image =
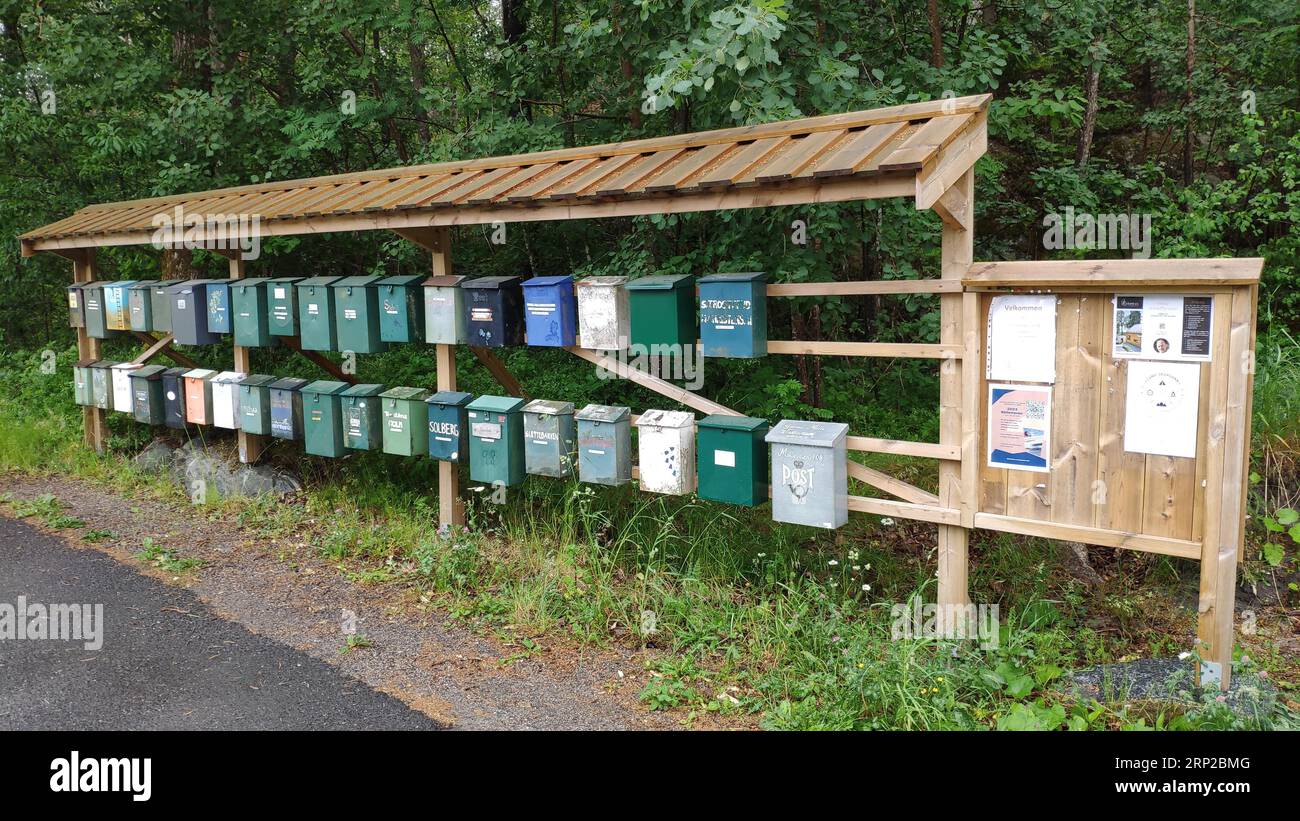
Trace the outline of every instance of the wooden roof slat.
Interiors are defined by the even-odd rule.
[[[798,141],[798,145],[756,175],[756,181],[760,183],[784,181],[796,176],[819,157],[847,132],[841,131],[824,131],[807,135]]]
[[[334,208],[349,201],[364,192],[367,182],[357,182],[342,186],[331,196],[323,200],[318,201],[305,212],[305,217],[313,217],[331,213]]]
[[[888,155],[880,165],[881,170],[910,170],[919,169],[971,122],[973,113],[934,117],[916,130],[903,145]]]
[[[467,184],[481,176],[483,172],[479,170],[471,170],[452,174],[435,184],[422,190],[413,191],[392,207],[401,210],[408,210],[424,206],[436,198],[447,196],[461,189]]]
[[[530,202],[547,190],[580,173],[598,161],[594,158],[587,158],[560,165],[557,171],[548,174],[534,182],[528,184],[517,190],[510,193],[506,200],[510,202]]]
[[[446,193],[428,202],[427,205],[436,206],[455,204],[466,202],[483,189],[492,187],[498,183],[516,178],[523,166],[513,166],[494,169],[482,172],[468,184]]]
[[[650,193],[672,191],[681,186],[693,175],[711,162],[717,159],[734,147],[733,143],[716,143],[690,152],[679,162],[667,169],[643,189]]]
[[[584,171],[574,176],[559,186],[547,192],[548,198],[554,200],[579,196],[589,187],[595,185],[608,176],[621,170],[640,156],[635,154],[628,154],[601,160]]]
[[[120,212],[110,210],[105,212],[79,213],[79,217],[58,231],[55,235],[64,236],[93,235],[97,226],[115,222],[124,215]],[[154,210],[150,207],[146,206],[142,208],[130,209],[132,213],[143,210]]]
[[[731,185],[752,170],[762,165],[788,138],[784,136],[777,136],[754,141],[729,155],[725,161],[698,177],[695,182],[695,187],[704,188]]]
[[[306,216],[306,212],[320,202],[332,197],[343,185],[328,184],[312,188],[310,195],[300,200],[290,201],[283,204],[277,213],[268,216],[272,220],[296,219]]]
[[[529,166],[524,169],[523,173],[499,180],[478,190],[467,201],[472,204],[479,204],[488,203],[496,199],[500,196],[544,174],[555,167],[556,163],[551,162]]]
[[[857,171],[886,147],[893,138],[905,127],[905,123],[890,123],[868,127],[853,134],[819,163],[813,174],[814,177],[831,177],[851,174]]]
[[[682,153],[683,149],[668,149],[642,156],[640,160],[607,178],[588,194],[602,196],[611,196],[632,193],[640,189],[641,185],[648,177],[661,169],[669,162]]]
[[[411,181],[398,185],[387,196],[377,199],[362,207],[362,212],[381,211],[390,209],[412,197],[419,199],[431,192],[437,192],[447,185],[452,184],[453,174],[433,175],[416,177]]]

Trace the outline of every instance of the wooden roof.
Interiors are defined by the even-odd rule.
[[[352,230],[397,229],[437,225],[578,218],[836,201],[884,196],[915,195],[921,208],[929,206],[985,150],[985,117],[989,94],[751,126],[570,149],[311,178],[88,206],[64,219],[20,236],[24,252],[151,243],[155,215],[176,213],[202,217],[258,216],[255,233],[261,236]]]

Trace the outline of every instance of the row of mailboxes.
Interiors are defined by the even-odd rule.
[[[346,350],[366,354],[385,350],[390,343],[416,342],[502,347],[525,344],[551,347],[581,346],[597,350],[617,350],[637,344],[652,353],[686,349],[699,338],[704,356],[735,358],[763,356],[768,348],[764,273],[729,273],[703,277],[697,282],[691,275],[656,275],[633,280],[618,276],[590,277],[576,282],[569,276],[511,277],[330,276],[195,280],[178,283],[143,281],[77,283],[69,287],[70,323],[101,339],[126,330],[172,332],[180,344],[212,344],[223,334],[233,334],[237,346],[270,346],[278,336],[300,336],[304,350]]]

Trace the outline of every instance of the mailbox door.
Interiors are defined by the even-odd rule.
[[[232,286],[231,305],[234,344],[247,347],[259,347],[274,343],[269,331],[269,325],[265,282],[256,284],[237,284]]]
[[[376,411],[377,400],[368,396],[344,396],[341,401],[342,410],[344,418],[344,439],[346,447],[357,450],[371,450],[379,438],[378,434],[379,428],[375,423],[379,421],[379,415]]]
[[[428,454],[433,459],[452,462],[459,462],[463,454],[467,454],[468,427],[465,425],[466,417],[463,406],[451,405],[429,404],[428,409]]]
[[[213,334],[227,334],[231,332],[231,322],[230,301],[231,297],[230,286],[228,282],[215,282],[209,284],[206,290],[207,330]]]
[[[133,415],[134,409],[133,395],[130,376],[132,369],[114,368],[111,373],[113,399],[112,404],[112,410]]]
[[[92,379],[88,361],[86,364],[77,364],[74,368],[74,398],[77,405],[84,406],[89,406],[93,404],[93,388],[91,383]]]
[[[424,290],[425,341],[430,344],[463,344],[468,340],[467,315],[464,303],[464,291],[455,285],[425,285]]]
[[[794,420],[783,420],[768,433],[766,439],[770,446],[773,520],[830,529],[837,528],[847,523],[847,474],[845,440],[847,426],[840,423],[809,422]]]
[[[201,379],[190,377],[184,377],[185,395],[186,421],[198,424],[207,424],[204,393],[204,383]]]
[[[495,485],[513,486],[522,483],[525,477],[523,453],[524,448],[522,425],[517,411],[508,413],[470,409],[467,415],[470,428],[470,463],[472,480]]]
[[[335,298],[335,317],[337,325],[337,343],[340,350],[362,353],[373,353],[387,350],[387,344],[380,339],[379,324],[378,291],[374,284],[376,277],[353,277],[344,279],[334,284]]]
[[[175,429],[184,429],[186,425],[184,380],[180,374],[184,369],[177,368],[164,372],[162,380],[163,390],[164,420],[167,427]]]
[[[339,397],[332,394],[305,392],[302,395],[304,439],[306,453],[328,457],[338,457],[344,454],[345,449]]]
[[[766,291],[765,281],[762,274],[735,274],[701,278],[699,302],[700,336],[703,356],[726,358],[752,358],[765,355],[767,346]]]
[[[327,285],[313,284],[298,286],[299,324],[301,335],[301,347],[306,350],[328,351],[337,349],[337,331],[334,319],[335,309],[335,300],[334,289]]]
[[[111,377],[105,368],[93,368],[91,372],[92,392],[92,403],[96,408],[107,409],[111,403]]]
[[[423,455],[428,451],[428,407],[425,401],[428,392],[417,388],[398,387],[382,394],[383,430],[383,448],[385,452],[407,456]]]
[[[701,498],[727,503],[749,506],[757,505],[767,501],[768,481],[767,448],[763,438],[767,431],[767,423],[756,419],[711,416],[700,422],[697,449],[698,494]]]
[[[169,285],[156,285],[149,288],[149,298],[151,309],[151,326],[150,330],[158,332],[171,332],[172,328],[171,315],[171,309],[172,301],[171,296],[168,292]]]
[[[106,316],[103,301],[103,286],[92,283],[83,286],[81,293],[84,313],[86,331],[89,336],[102,339],[109,336],[106,321]]]
[[[596,350],[621,350],[627,347],[629,336],[629,312],[628,293],[625,286],[628,277],[593,277],[579,282],[576,287],[578,312],[578,333],[581,347]]]
[[[640,488],[650,492],[673,495],[682,495],[690,491],[686,482],[687,473],[685,469],[686,451],[679,429],[638,426],[639,465]]]
[[[206,296],[209,283],[196,281],[180,286],[173,286],[171,293],[171,315],[172,333],[178,343],[188,345],[214,344],[219,341],[219,336],[208,330]]]
[[[269,389],[263,384],[241,384],[239,388],[240,398],[240,429],[250,434],[265,436],[271,434],[270,423],[270,404]]]
[[[575,344],[577,307],[572,278],[568,276],[556,277],[536,277],[526,283],[523,289],[527,339],[529,346],[567,347]]]
[[[128,298],[131,330],[148,332],[153,330],[152,317],[152,310],[151,289],[135,287],[128,291]]]
[[[130,324],[129,305],[127,291],[132,281],[108,283],[103,289],[103,298],[105,314],[106,328],[111,331],[123,331],[130,330]]]
[[[267,304],[269,331],[273,336],[297,336],[299,331],[298,318],[298,307],[296,279],[274,278],[267,283]]]
[[[524,419],[525,467],[528,474],[563,478],[573,474],[575,431],[572,411],[568,413],[543,413],[525,412]]]
[[[70,327],[77,328],[85,328],[85,320],[84,307],[82,302],[81,287],[82,283],[75,283],[67,287],[67,297],[69,312],[69,319]]]
[[[469,338],[469,344],[484,347],[502,347],[506,345],[504,324],[501,315],[500,294],[495,289],[465,289],[465,305],[467,312],[467,327]]]
[[[385,342],[405,343],[423,341],[425,315],[422,297],[422,277],[410,275],[385,278],[378,283],[380,339]]]
[[[302,406],[299,392],[294,389],[271,389],[271,433],[273,437],[291,440],[298,439],[302,428]]]
[[[163,424],[165,417],[163,394],[163,382],[159,371],[154,371],[152,376],[142,376],[136,375],[131,378],[133,393],[133,406],[135,419],[139,422],[150,425],[158,425]]]

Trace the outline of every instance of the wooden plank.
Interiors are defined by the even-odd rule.
[[[942,150],[933,162],[924,166],[916,178],[917,187],[915,200],[917,210],[923,210],[932,207],[957,178],[973,167],[975,162],[987,152],[987,125],[985,115],[981,112],[972,119],[961,134]]]
[[[1258,283],[1264,260],[1260,258],[1217,258],[1213,259],[1117,259],[1095,260],[1005,261],[975,263],[962,281],[967,288],[1038,287],[1054,287],[1063,290],[1069,287],[1092,285],[1114,289],[1186,286],[1219,286]]]
[[[481,172],[475,176],[447,189],[439,194],[427,197],[416,206],[422,208],[441,207],[464,203],[478,191],[503,180],[513,179],[521,171],[521,167],[504,167]]]
[[[976,368],[979,379],[979,392],[976,424],[978,440],[977,456],[979,468],[979,512],[1002,514],[1007,513],[1008,493],[1008,470],[1001,468],[995,468],[988,465],[988,439],[987,400],[989,393],[986,369],[982,364]],[[978,317],[981,333],[986,335],[987,323],[991,305],[992,295],[977,293],[980,302]]]
[[[961,293],[963,289],[960,282],[954,280],[932,279],[867,281],[790,283],[777,283],[767,285],[766,292],[769,297],[877,295]]]
[[[105,452],[108,434],[105,410],[94,406],[83,406],[83,438],[86,445],[101,454]],[[90,282],[97,280],[97,264],[96,255],[93,250],[87,250],[80,253],[80,259],[74,260],[74,282]],[[90,336],[84,326],[76,329],[79,359],[89,359],[98,360],[102,358],[100,339]]]
[[[652,175],[665,168],[669,163],[682,154],[683,149],[668,149],[643,157],[634,164],[607,178],[595,187],[592,193],[601,196],[623,195],[637,192]]]
[[[762,164],[779,146],[789,138],[783,136],[768,138],[751,143],[730,154],[725,161],[696,179],[694,187],[705,188],[732,185],[736,180]]]
[[[1197,558],[1201,552],[1201,545],[1196,542],[1092,527],[1050,522],[1031,518],[985,513],[978,513],[975,518],[976,527],[1037,537],[1134,550],[1186,558]]]
[[[768,340],[768,354],[812,355],[897,358],[914,358],[960,360],[965,351],[960,345],[919,343],[871,343],[799,340]],[[960,294],[953,294],[957,298],[960,302]]]
[[[355,376],[342,371],[340,367],[317,351],[302,349],[298,337],[284,336],[279,338],[284,345],[317,365],[336,380],[346,382],[350,384],[356,384],[357,380]]]
[[[1113,358],[1113,320],[1110,301],[1106,298],[1103,342],[1102,379],[1100,390],[1098,465],[1099,496],[1094,522],[1097,527],[1128,532],[1139,532],[1142,520],[1142,502],[1145,493],[1146,455],[1124,450],[1124,434],[1126,419],[1128,360]]]
[[[172,347],[174,340],[173,334],[168,333],[159,338],[145,332],[138,332],[132,331],[133,335],[146,345],[146,349],[131,360],[133,364],[145,364],[160,355],[166,355],[178,364],[192,369],[201,367],[193,359],[177,351]]]
[[[408,210],[425,207],[429,202],[437,198],[442,198],[461,190],[483,175],[480,171],[467,171],[461,173],[453,174],[445,178],[433,182],[428,186],[413,190],[405,196],[391,208],[399,210]]]
[[[601,181],[624,168],[637,159],[638,155],[622,155],[599,161],[580,173],[571,177],[557,186],[548,190],[546,196],[552,200],[557,200],[576,197],[585,192],[587,188],[598,186]]]
[[[961,447],[954,445],[947,445],[932,443],[925,443],[857,436],[847,436],[846,441],[846,448],[851,451],[868,452],[956,461],[961,460]]]
[[[458,464],[439,460],[438,467],[439,520],[440,528],[464,527],[466,520],[464,505],[460,492]],[[427,244],[435,249],[431,254],[431,276],[450,276],[454,271],[451,249],[451,230],[445,227],[434,229],[432,236],[425,237]],[[435,344],[437,390],[442,391],[457,391],[457,379],[455,359],[456,346],[447,344]]]
[[[1053,389],[1053,403],[1050,464],[1052,479],[1049,496],[1051,520],[1055,522],[1091,526],[1095,523],[1094,486],[1098,471],[1098,452],[1100,413],[1101,349],[1104,314],[1102,306],[1110,304],[1098,295],[1061,296],[1057,301],[1056,331],[1057,335],[1056,380]]]
[[[938,496],[884,473],[852,460],[848,460],[848,476],[852,478],[911,503],[933,506],[938,506],[939,502]]]
[[[941,525],[957,525],[960,521],[960,511],[953,508],[939,507],[868,497],[848,495],[847,506],[850,511],[872,514],[887,517],[903,518],[933,523]]]
[[[646,185],[644,190],[651,193],[673,191],[681,187],[689,188],[687,181],[696,173],[734,148],[734,144],[720,143],[697,149],[685,155]]]
[[[974,115],[970,113],[934,117],[915,131],[902,145],[884,158],[879,167],[883,170],[899,170],[920,169],[934,157],[970,123]]]
[[[416,177],[408,181],[392,183],[390,191],[383,195],[375,197],[358,209],[363,212],[376,212],[388,210],[413,198],[417,201],[427,194],[436,193],[448,185],[453,184],[453,174],[436,174],[425,177]]]
[[[980,308],[980,295],[976,293],[964,293],[961,297],[962,319],[962,333],[965,347],[961,366],[961,388],[962,402],[960,460],[960,506],[963,528],[973,527],[975,513],[979,507],[980,485],[979,480],[980,450],[979,426],[981,419],[979,409],[983,403],[982,381],[984,356],[984,330]]]
[[[522,203],[531,202],[543,192],[558,185],[588,169],[598,161],[594,158],[568,162],[558,166],[554,172],[525,185],[519,189],[511,192],[505,199],[509,202]]]
[[[601,367],[621,378],[633,381],[661,395],[706,414],[741,416],[738,412],[679,387],[667,381],[630,366],[614,357],[574,346],[565,349],[577,356]]]
[[[482,204],[490,202],[530,181],[540,178],[556,167],[556,163],[542,163],[524,168],[522,173],[498,181],[480,189],[466,200],[472,204]]]
[[[1207,520],[1213,507],[1217,522],[1217,509],[1214,504],[1222,499],[1218,490],[1222,485],[1222,468],[1225,418],[1227,402],[1227,357],[1217,352],[1229,350],[1230,321],[1212,322],[1212,337],[1211,341],[1212,361],[1203,365],[1202,378],[1201,416],[1198,421],[1201,444],[1198,448],[1197,496],[1193,519],[1193,537],[1205,541],[1214,541],[1206,537],[1214,531]],[[1232,291],[1224,291],[1213,296],[1212,315],[1219,318],[1231,316]]]
[[[488,348],[475,346],[471,346],[470,350],[474,355],[489,371],[496,380],[506,391],[508,395],[528,399],[532,398],[500,359]]]
[[[795,141],[796,145],[759,171],[755,178],[758,183],[781,182],[800,175],[844,137],[846,132],[824,131],[810,134]]]
[[[851,134],[833,151],[829,152],[817,165],[816,169],[813,173],[813,177],[831,177],[851,175],[862,168],[880,153],[907,125],[903,121],[867,127]]]

